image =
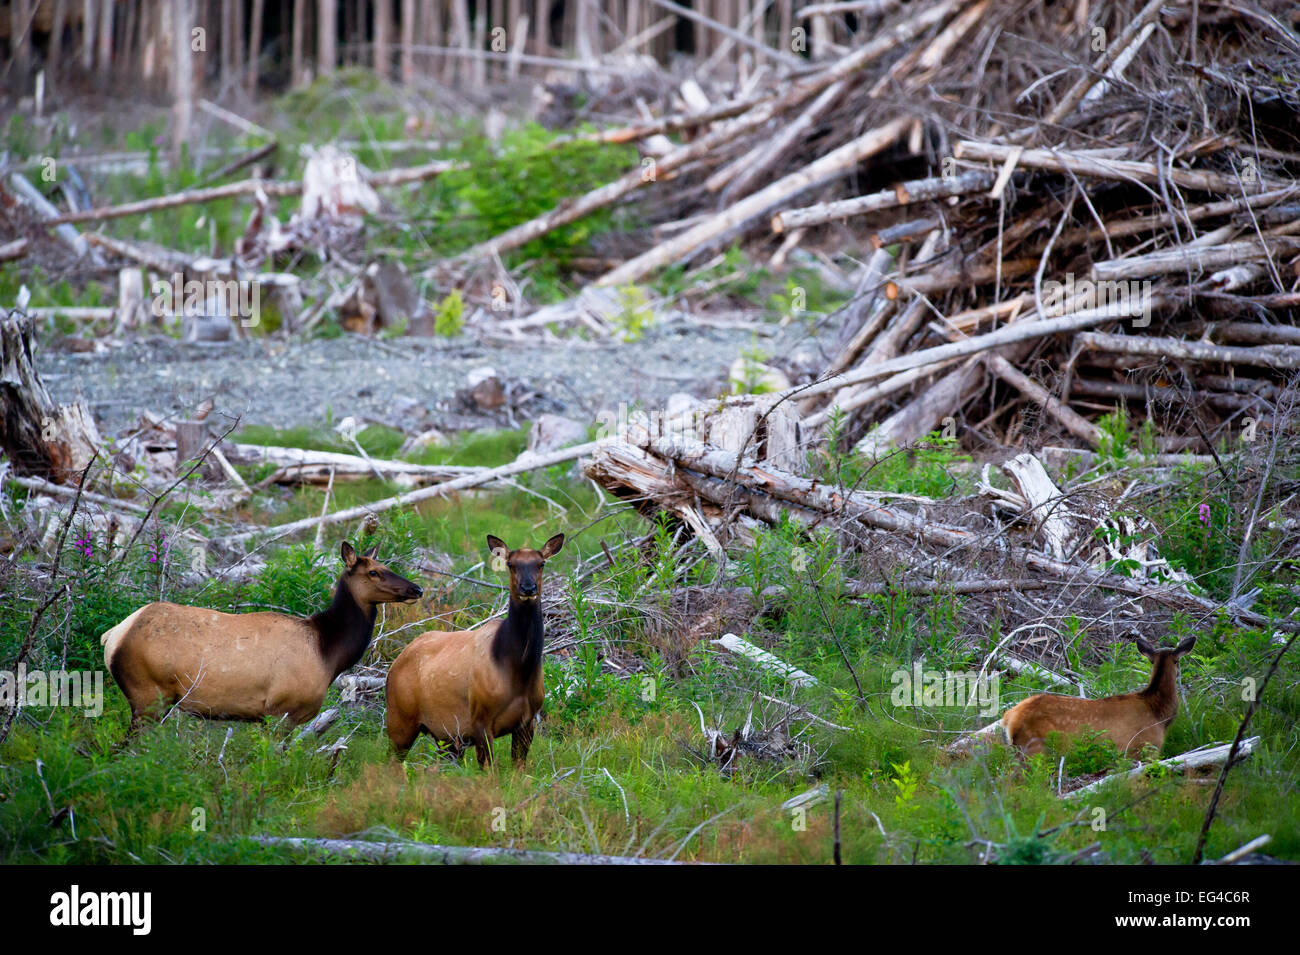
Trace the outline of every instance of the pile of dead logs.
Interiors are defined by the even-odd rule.
[[[1036,4],[941,1],[880,11],[869,41],[749,102],[724,103],[696,116],[692,140],[646,160],[658,180],[673,180],[675,191],[721,197],[720,206],[656,226],[667,237],[594,279],[570,305],[545,309],[545,321],[588,321],[595,291],[645,280],[663,266],[705,259],[724,244],[743,239],[777,244],[771,261],[784,263],[804,245],[817,268],[850,289],[849,303],[822,323],[820,367],[785,367],[806,441],[833,429],[838,440],[875,456],[943,431],[973,448],[1056,444],[1095,449],[1107,438],[1099,418],[1124,408],[1135,428],[1150,421],[1150,451],[1213,454],[1225,441],[1250,440],[1273,425],[1300,360],[1300,184],[1295,91],[1271,87],[1250,64],[1254,56],[1300,65],[1294,10],[1267,3],[1227,9],[1200,27],[1217,37],[1215,69],[1190,65],[1181,52],[1198,41],[1192,4],[1097,5],[1079,12]],[[455,265],[499,255],[611,202],[638,198],[653,216],[655,189],[636,171],[466,252]],[[865,169],[888,186],[845,197],[845,177]],[[867,243],[874,249],[847,275],[831,252]],[[908,93],[952,89],[964,107],[930,96],[923,116]],[[1026,42],[1061,69],[1047,75],[1025,63]],[[1282,125],[1250,126],[1249,108],[1267,109]],[[668,117],[637,135],[682,127],[686,117]],[[1104,37],[1093,58],[1083,37]],[[1243,18],[1269,23],[1259,34]]]

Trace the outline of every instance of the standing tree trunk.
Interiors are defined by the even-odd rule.
[[[420,20],[423,44],[433,47],[441,46],[443,41],[442,18],[442,5],[435,0],[422,0]],[[430,53],[424,63],[424,75],[431,77],[435,75],[437,66],[437,55]]]
[[[101,9],[101,18],[98,31],[97,69],[102,78],[107,78],[111,68],[113,37],[113,10],[114,4],[108,0],[104,0]]]
[[[14,310],[0,321],[0,447],[11,462],[15,472],[22,475],[36,475],[58,483],[74,483],[100,446],[100,438],[89,411],[82,402],[59,407],[50,397],[34,365],[34,339],[31,319]]]
[[[536,0],[536,37],[535,54],[541,56],[549,56],[551,48],[550,41],[550,25],[552,9],[552,0]]]
[[[373,15],[373,70],[380,78],[387,80],[391,78],[391,57],[392,11],[391,0],[374,0]]]
[[[413,48],[416,36],[416,0],[402,0],[401,9],[401,41],[400,66],[401,82],[407,86],[411,86],[415,79],[414,53]]]
[[[194,27],[194,0],[175,0],[171,7],[174,28],[170,38],[173,55],[172,81],[173,85],[173,153],[178,159],[183,148],[189,144],[191,136],[194,95],[193,68],[191,59],[192,31]]]
[[[232,31],[232,40],[231,45],[233,75],[237,83],[241,81],[244,76],[245,62],[244,56],[245,52],[245,6],[243,0],[236,0],[233,6],[231,27]]]
[[[83,0],[82,9],[82,31],[81,62],[83,71],[88,73],[92,70],[94,62],[94,42],[96,15],[94,0]]]
[[[293,0],[291,52],[291,69],[290,86],[295,87],[303,81],[304,37],[306,13],[305,5],[307,0]]]
[[[262,42],[262,22],[264,14],[265,0],[253,0],[249,26],[250,32],[248,48],[248,88],[250,95],[256,96],[259,83],[260,61],[260,53]]]
[[[51,88],[56,89],[63,57],[62,40],[67,12],[67,0],[56,0],[53,7],[51,31],[49,42],[49,55],[47,59],[47,78]]]
[[[334,72],[337,60],[336,43],[336,6],[333,0],[318,0],[317,8],[318,26],[317,61],[317,71],[320,76]]]
[[[29,63],[31,23],[36,11],[36,0],[11,0],[9,7],[10,20],[9,46],[12,59],[11,65],[19,83],[25,88]]]

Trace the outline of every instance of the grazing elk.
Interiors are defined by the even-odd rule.
[[[534,733],[533,719],[541,709],[545,695],[542,666],[544,631],[540,601],[543,567],[564,545],[563,533],[549,539],[540,551],[526,548],[511,551],[500,539],[488,534],[487,541],[491,554],[504,562],[510,573],[508,614],[471,631],[425,633],[411,642],[391,665],[387,681],[387,733],[398,757],[403,759],[422,730],[446,746],[457,759],[467,745],[474,745],[480,769],[492,760],[492,739],[512,734],[512,756],[518,766],[524,765]]]
[[[374,559],[375,548],[359,556],[350,543],[344,542],[340,551],[345,566],[328,609],[305,619],[273,612],[234,614],[158,601],[142,607],[101,636],[106,666],[130,703],[132,715],[128,739],[157,708],[175,706],[191,714],[214,719],[254,720],[267,716],[287,716],[295,725],[315,717],[334,678],[357,662],[370,644],[379,603],[408,602],[420,598],[422,589]]]
[[[1089,729],[1103,733],[1121,752],[1135,757],[1149,744],[1160,751],[1167,729],[1177,713],[1179,660],[1193,648],[1196,638],[1189,637],[1171,649],[1157,649],[1141,637],[1136,640],[1137,649],[1153,663],[1148,687],[1139,692],[1091,700],[1056,694],[1037,694],[1022,701],[1008,710],[999,720],[951,746],[949,752],[960,755],[969,752],[972,744],[982,739],[1002,738],[1027,756],[1041,752],[1048,735],[1055,732],[1067,739],[1076,738]]]

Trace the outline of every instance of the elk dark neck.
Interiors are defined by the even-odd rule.
[[[1162,656],[1153,667],[1149,685],[1140,694],[1147,700],[1154,714],[1163,719],[1172,719],[1176,713],[1178,705],[1178,691],[1177,687],[1178,663],[1172,656]]]
[[[512,594],[506,617],[493,636],[492,655],[494,661],[509,668],[523,680],[531,678],[541,664],[544,638],[543,617],[537,601],[519,601]]]
[[[309,618],[309,622],[318,632],[322,658],[335,677],[356,664],[369,646],[377,613],[376,606],[364,607],[356,601],[342,579],[336,585],[331,605],[326,610]]]

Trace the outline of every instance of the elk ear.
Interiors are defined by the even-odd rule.
[[[345,565],[346,569],[350,571],[355,566],[357,559],[357,555],[352,545],[348,542],[344,541],[341,546],[341,557]]]
[[[378,545],[373,546],[362,555],[363,556],[368,559],[374,559],[376,555],[378,550]]]
[[[489,534],[486,538],[490,553],[495,557],[505,560],[509,557],[510,550],[501,539]]]
[[[1140,653],[1148,658],[1152,658],[1157,650],[1147,641],[1143,638],[1139,637],[1135,639],[1135,644]]]
[[[546,542],[541,551],[543,559],[549,559],[561,550],[565,541],[565,535],[562,533],[553,536]]]
[[[1193,636],[1187,638],[1179,643],[1175,649],[1176,657],[1181,657],[1191,651],[1196,642],[1197,637]]]

